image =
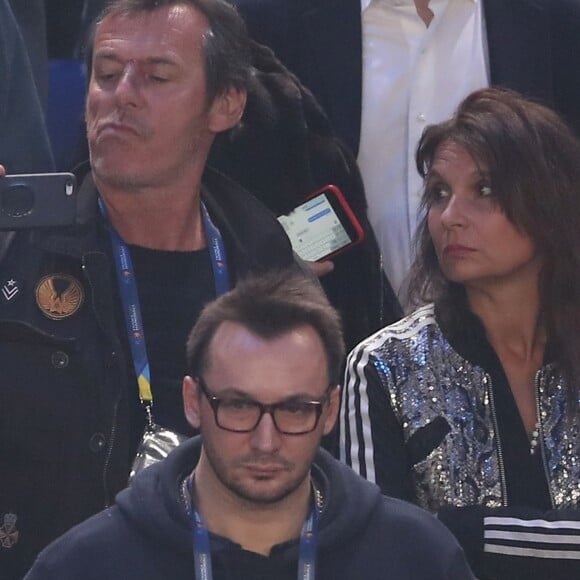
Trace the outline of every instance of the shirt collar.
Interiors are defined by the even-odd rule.
[[[388,3],[398,5],[409,4],[414,4],[414,0],[381,0]],[[365,11],[370,5],[374,1],[379,1],[377,0],[361,0],[361,13]],[[476,4],[480,1],[478,0],[464,0]]]

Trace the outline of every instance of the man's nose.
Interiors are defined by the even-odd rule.
[[[276,451],[280,447],[281,435],[277,429],[272,414],[266,411],[262,416],[258,424],[252,433],[251,438],[251,443],[254,448],[261,451],[270,453]]]
[[[115,89],[115,96],[120,105],[140,106],[142,99],[142,79],[136,63],[129,62],[125,67],[120,76]]]

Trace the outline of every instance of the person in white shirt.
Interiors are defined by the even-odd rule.
[[[361,132],[358,159],[363,177],[369,208],[369,218],[377,236],[387,274],[395,288],[400,288],[411,261],[411,236],[415,229],[422,184],[413,162],[416,145],[425,126],[448,118],[461,98],[475,89],[489,85],[481,3],[474,0],[362,0],[363,68]],[[441,82],[447,71],[452,71],[452,82]]]

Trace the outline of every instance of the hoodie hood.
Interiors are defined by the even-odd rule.
[[[166,544],[174,550],[191,554],[191,521],[180,495],[181,483],[197,464],[201,450],[201,437],[195,437],[182,444],[164,460],[144,470],[136,476],[130,487],[118,494],[116,501],[121,514],[142,534],[150,537],[158,544]],[[324,496],[324,507],[319,520],[318,543],[319,551],[331,546],[335,550],[338,545],[349,542],[351,538],[361,535],[382,501],[378,487],[362,479],[346,466],[340,463],[324,450],[319,450],[312,467],[312,474]],[[280,546],[276,550],[283,549],[287,558],[296,558],[298,549],[298,541],[294,540]]]
[[[355,538],[364,536],[370,521],[377,512],[381,511],[384,499],[377,486],[363,479],[350,468],[337,460],[324,450],[319,449],[312,467],[312,475],[322,488],[324,497],[324,507],[319,522],[318,549],[323,550],[331,547],[335,549],[342,544],[353,542]]]
[[[157,544],[165,544],[172,549],[191,554],[191,521],[181,497],[181,484],[196,466],[201,450],[201,442],[199,437],[194,437],[178,447],[164,460],[149,467],[136,475],[130,486],[117,495],[116,502],[122,517],[141,534],[147,536]]]

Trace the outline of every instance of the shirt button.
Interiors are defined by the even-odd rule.
[[[426,117],[424,113],[419,113],[417,116],[417,121],[423,123],[426,121]]]
[[[118,355],[116,351],[111,351],[106,359],[106,364],[108,367],[112,367],[116,364],[118,357]]]
[[[51,356],[51,362],[53,367],[58,369],[62,369],[68,367],[69,363],[69,356],[65,352],[61,351],[54,351]]]
[[[102,452],[104,449],[106,444],[106,440],[105,436],[101,433],[94,433],[90,439],[89,443],[89,447],[92,452],[96,454]]]

